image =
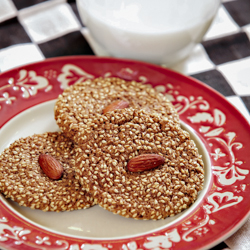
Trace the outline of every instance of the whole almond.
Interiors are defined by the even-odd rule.
[[[143,154],[133,158],[128,162],[127,169],[132,172],[141,172],[143,171],[152,169],[157,167],[161,165],[165,162],[165,158],[163,156],[156,154]]]
[[[118,109],[123,109],[128,107],[129,106],[129,102],[123,100],[120,100],[116,101],[112,103],[106,107],[104,108],[103,113],[104,114],[111,111]]]
[[[50,178],[54,180],[57,180],[61,178],[63,173],[63,168],[61,164],[53,157],[49,155],[45,154],[41,154],[39,157],[38,162],[39,160],[39,164],[45,174]]]

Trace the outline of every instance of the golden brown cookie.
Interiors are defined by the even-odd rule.
[[[204,174],[203,163],[195,144],[190,138],[189,133],[181,129],[179,125],[166,117],[153,113],[150,114],[143,110],[135,110],[130,108],[110,112],[103,115],[102,120],[94,117],[92,125],[95,129],[92,139],[81,148],[82,152],[76,159],[76,171],[79,177],[81,183],[93,196],[96,202],[102,207],[116,214],[137,219],[162,219],[170,216],[174,216],[190,206],[197,198],[198,192],[203,188]],[[156,168],[139,172],[132,172],[127,169],[127,165],[130,160],[145,154],[156,154],[165,158],[165,162]]]
[[[20,205],[30,207],[34,209],[40,209],[46,211],[61,211],[87,208],[95,204],[92,197],[88,192],[84,191],[75,176],[75,164],[74,157],[77,153],[74,148],[74,143],[63,135],[61,132],[55,132],[53,133],[47,133],[31,136],[17,140],[4,150],[0,156],[0,191],[4,194],[6,198],[10,198],[20,204]],[[46,154],[50,155],[58,161],[63,167],[63,176],[58,180],[52,180],[42,170],[38,162],[39,155]]]
[[[105,108],[116,101],[121,100],[128,102],[130,107],[138,109],[143,109],[150,113],[152,112],[156,112],[163,115],[176,122],[179,123],[179,117],[177,112],[171,103],[163,94],[159,93],[151,87],[135,81],[126,81],[119,78],[111,77],[113,78],[99,78],[86,80],[85,82],[77,83],[64,90],[64,92],[59,96],[55,106],[55,119],[61,130],[70,138],[79,144],[84,143],[92,137],[92,131],[89,125],[94,118],[102,119]]]

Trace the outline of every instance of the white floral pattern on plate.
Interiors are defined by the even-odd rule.
[[[200,126],[199,130],[204,137],[206,137],[210,147],[214,145],[210,142],[214,140],[220,142],[220,147],[214,149],[214,153],[210,153],[216,162],[219,158],[229,156],[230,154],[229,161],[224,163],[224,166],[213,166],[214,172],[218,177],[218,181],[223,185],[230,185],[234,183],[238,180],[244,180],[245,176],[249,174],[249,170],[241,169],[240,166],[243,162],[236,159],[234,151],[234,147],[238,150],[243,147],[242,143],[238,142],[232,142],[235,140],[236,134],[235,132],[229,132],[225,133],[225,128],[222,128],[226,121],[226,116],[221,110],[217,109],[211,110],[209,102],[206,100],[204,100],[202,96],[196,98],[193,96],[186,97],[186,96],[179,95],[179,92],[174,90],[174,86],[169,84],[170,88],[166,95],[172,100],[177,100],[178,102],[175,106],[179,113],[179,114],[183,114],[189,109],[198,109],[204,111],[202,112],[197,112],[195,115],[186,117],[192,122],[199,124],[202,122],[206,122],[214,125],[217,128],[211,128],[211,126]],[[226,139],[220,136],[224,131]],[[210,112],[203,112],[209,110]]]
[[[129,80],[135,80],[151,85],[164,94],[173,102],[182,119],[192,127],[202,139],[210,153],[214,180],[209,191],[200,206],[191,217],[185,218],[177,223],[153,233],[146,234],[142,236],[108,241],[81,239],[53,234],[49,231],[44,230],[40,231],[39,227],[26,223],[11,211],[4,204],[0,204],[0,242],[6,243],[2,246],[14,245],[19,246],[25,246],[31,249],[45,249],[96,250],[115,249],[130,250],[149,249],[153,250],[168,249],[178,249],[188,243],[194,249],[201,245],[208,246],[211,241],[216,242],[216,237],[223,237],[214,233],[221,222],[217,214],[228,213],[229,209],[237,209],[239,204],[244,202],[248,188],[249,171],[246,164],[246,159],[241,157],[247,154],[240,154],[244,149],[246,145],[240,140],[244,140],[236,126],[228,128],[228,122],[231,118],[228,111],[213,104],[205,93],[199,90],[200,85],[194,80],[186,79],[192,82],[195,91],[184,92],[185,87],[183,81],[185,77],[158,67],[141,63],[131,66],[129,61],[124,60],[87,58],[81,57],[73,58],[52,59],[42,63],[46,66],[41,73],[39,66],[24,67],[19,69],[17,76],[13,77],[7,75],[8,81],[0,84],[0,101],[3,105],[11,105],[21,98],[26,99],[36,95],[41,95],[39,103],[43,102],[43,96],[50,92],[55,91],[54,99],[64,89],[74,83],[99,76],[117,76]],[[160,78],[164,73],[166,78],[163,84],[154,78],[158,72]],[[100,72],[99,67],[106,62],[110,63],[110,67],[105,65]],[[22,95],[18,97],[11,93],[21,91]],[[246,216],[246,214],[237,220],[242,221]],[[88,62],[92,65],[93,69],[88,68]],[[146,70],[141,69],[140,65],[146,68]],[[147,73],[154,70],[154,74]],[[175,79],[171,82],[174,74]],[[8,92],[8,88],[13,90]],[[215,95],[216,93],[209,93]]]
[[[0,91],[8,88],[12,88],[15,92],[21,90],[22,92],[22,97],[24,98],[28,98],[37,94],[37,91],[41,89],[45,89],[46,93],[52,89],[52,85],[49,85],[49,82],[47,78],[42,76],[37,75],[35,71],[28,71],[24,69],[23,69],[19,71],[19,80],[18,78],[16,82],[13,78],[9,78],[8,82],[9,83],[5,85],[0,87]],[[7,105],[8,104],[11,104],[13,100],[17,100],[16,99],[15,97],[10,97],[8,92],[4,92],[3,95],[4,99],[0,99],[0,101],[5,101]]]

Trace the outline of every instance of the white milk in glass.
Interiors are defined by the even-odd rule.
[[[109,55],[119,57],[135,59],[146,61],[159,64],[172,64],[186,57],[197,43],[200,42],[211,23],[221,2],[217,0],[121,0],[77,0],[78,8],[82,19],[93,37]]]

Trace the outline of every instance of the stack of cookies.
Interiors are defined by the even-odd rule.
[[[96,204],[116,214],[137,219],[163,219],[169,216],[174,216],[190,206],[197,198],[198,192],[203,188],[204,176],[203,162],[194,142],[190,139],[190,135],[181,128],[178,114],[168,99],[149,86],[133,81],[126,81],[119,78],[98,78],[73,85],[66,89],[58,98],[55,105],[55,119],[62,132],[47,133],[23,138],[15,142],[0,155],[0,190],[6,197],[12,199],[21,205],[46,211],[61,211],[87,208]]]

